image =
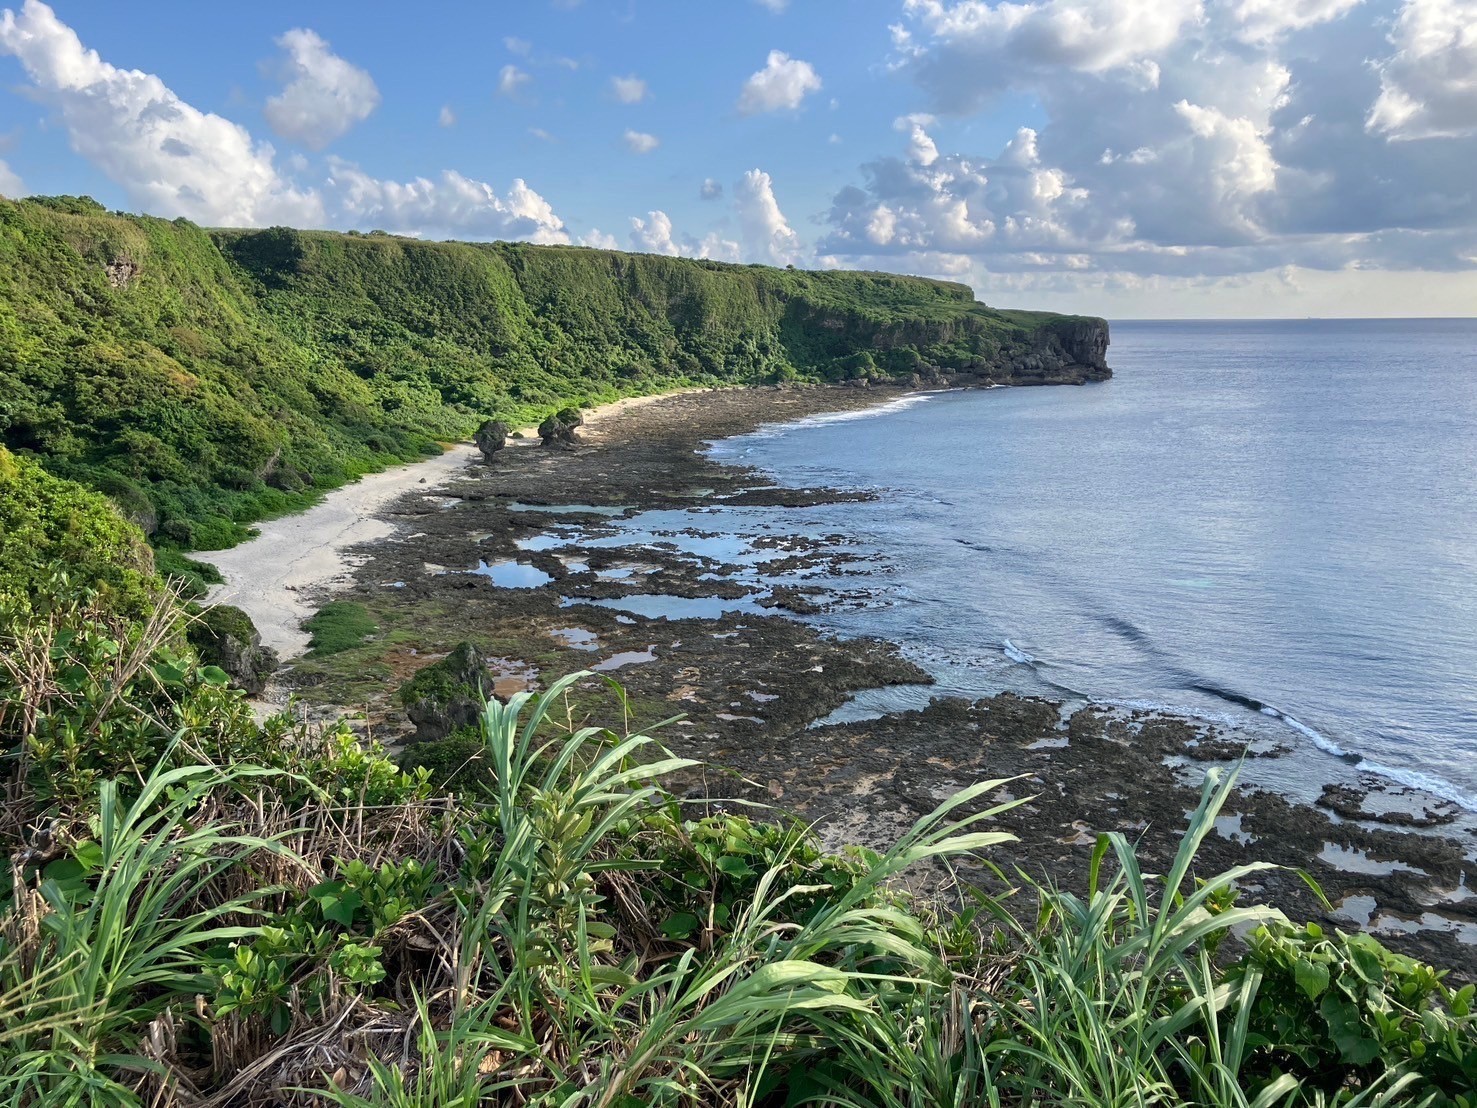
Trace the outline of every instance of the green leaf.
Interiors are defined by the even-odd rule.
[[[222,687],[228,685],[230,679],[228,674],[218,666],[209,665],[201,667],[199,673],[202,680],[209,685]]]
[[[696,916],[687,912],[681,912],[675,914],[662,924],[662,931],[667,937],[674,940],[683,940],[688,938],[698,929],[700,922]]]
[[[1365,1035],[1357,1005],[1334,992],[1327,992],[1320,1004],[1320,1012],[1329,1027],[1330,1036],[1337,1047],[1343,1060],[1352,1065],[1365,1065],[1373,1061],[1380,1053],[1380,1045],[1378,1041]]]
[[[717,860],[717,868],[723,873],[737,880],[742,880],[751,877],[755,871],[740,857],[733,855],[724,855]]]
[[[95,871],[101,868],[103,861],[103,852],[99,844],[90,840],[85,840],[76,844],[73,854],[79,863],[89,872]]]
[[[1299,957],[1293,967],[1296,984],[1310,999],[1317,999],[1328,987],[1330,976],[1326,965],[1315,963],[1304,957]]]

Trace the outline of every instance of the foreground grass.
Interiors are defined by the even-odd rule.
[[[939,805],[887,852],[824,853],[805,828],[771,815],[693,814],[660,787],[663,776],[688,766],[649,736],[585,726],[569,705],[588,703],[590,674],[573,674],[540,696],[487,704],[465,770],[437,789],[339,729],[315,732],[279,718],[261,726],[219,676],[176,650],[178,614],[166,604],[143,625],[64,596],[0,612],[0,737],[11,754],[2,832],[13,864],[0,896],[0,1103],[19,1105],[318,1105],[472,1108],[477,1105],[830,1105],[834,1106],[1474,1104],[1477,1075],[1469,989],[1449,990],[1436,972],[1360,937],[1293,925],[1271,906],[1238,906],[1233,889],[1264,866],[1201,876],[1194,859],[1233,783],[1212,774],[1169,871],[1146,875],[1121,834],[1098,840],[1087,888],[1074,894],[1019,875],[1005,900],[976,891],[947,907],[898,891],[905,870],[1008,863],[1011,836],[990,828],[999,781],[980,782]]]

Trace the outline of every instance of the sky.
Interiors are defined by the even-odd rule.
[[[0,195],[88,193],[110,207],[215,225],[355,228],[434,238],[530,240],[812,268],[874,268],[967,282],[986,303],[1133,318],[1477,315],[1477,0],[537,0],[437,3],[150,0],[143,4],[27,0],[0,12]]]

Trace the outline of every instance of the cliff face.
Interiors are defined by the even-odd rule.
[[[880,273],[809,272],[567,247],[423,242],[390,236],[293,231],[205,231],[186,222],[110,214],[83,197],[0,202],[0,443],[37,455],[49,469],[108,491],[141,524],[180,545],[215,546],[239,536],[241,523],[299,505],[312,490],[339,483],[369,468],[434,450],[433,441],[467,437],[487,417],[531,423],[568,404],[689,384],[755,384],[789,381],[984,381],[1032,383],[1105,377],[1106,326],[1101,320],[991,309],[963,285]]]

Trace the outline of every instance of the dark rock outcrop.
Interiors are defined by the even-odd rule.
[[[496,420],[487,420],[478,428],[472,440],[487,462],[492,462],[495,453],[505,448],[510,431],[504,422]]]
[[[260,695],[272,673],[279,667],[279,657],[274,649],[262,645],[260,636],[249,616],[239,608],[227,605],[214,605],[202,609],[188,627],[186,636],[198,653],[203,663],[220,667],[231,679],[232,685],[253,696]]]
[[[411,740],[417,743],[439,741],[465,729],[475,727],[482,707],[487,676],[486,664],[479,650],[473,643],[463,641],[446,657],[422,669],[400,688],[399,698],[416,730]]]
[[[539,426],[538,431],[544,447],[572,448],[579,440],[575,432],[584,423],[582,414],[576,407],[566,407],[545,419]]]
[[[140,272],[140,266],[126,255],[121,255],[112,259],[103,266],[110,286],[117,289],[128,287]]]

